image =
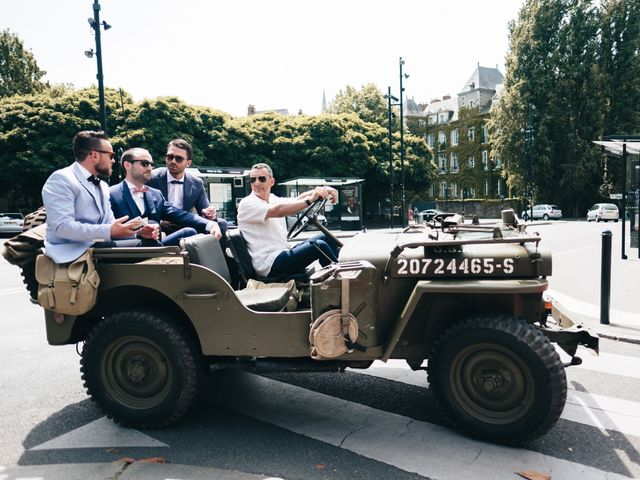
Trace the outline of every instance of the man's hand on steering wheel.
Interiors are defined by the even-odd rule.
[[[331,199],[335,205],[336,202],[337,204],[338,194],[337,190],[331,187],[323,186],[325,187],[317,187],[311,191],[303,198],[309,206],[305,209],[294,224],[290,229],[287,236],[288,240],[294,238],[307,228],[308,224],[317,222],[317,216],[323,209],[328,199]]]

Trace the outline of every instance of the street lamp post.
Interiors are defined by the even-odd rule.
[[[399,60],[400,96],[400,152],[401,174],[401,207],[402,211],[401,216],[402,227],[406,227],[405,217],[406,213],[405,186],[405,173],[404,150],[403,132],[404,128],[403,109],[403,99],[404,95],[403,78],[407,78],[410,76],[403,73],[403,66],[405,62],[400,56]]]
[[[398,105],[398,98],[391,94],[391,87],[388,85],[388,93],[384,96],[388,101],[388,127],[389,149],[389,171],[390,193],[390,228],[394,228],[393,211],[393,200],[394,196],[393,183],[393,157],[392,134],[392,106]]]
[[[94,0],[93,7],[93,18],[88,19],[89,24],[95,33],[95,39],[96,49],[95,54],[97,62],[97,75],[99,95],[99,111],[101,126],[105,134],[107,133],[106,115],[102,62],[101,39],[101,26],[104,27],[105,31],[112,27],[106,21],[100,22],[100,8],[99,0]],[[94,51],[90,50],[85,52],[85,55],[90,58],[93,56]]]
[[[527,211],[527,199],[529,199],[529,205],[530,209],[529,218],[533,221],[533,200],[531,190],[528,183],[533,183],[532,176],[532,166],[531,151],[533,136],[533,111],[535,108],[530,102],[527,107],[527,117],[524,131],[523,166],[524,199],[523,211]]]

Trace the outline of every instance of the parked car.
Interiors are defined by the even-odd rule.
[[[20,213],[0,213],[0,233],[9,233],[14,234],[21,233],[23,229],[23,215]]]
[[[522,212],[521,218],[525,220],[525,221],[530,219],[532,212],[532,219],[541,219],[545,220],[554,219],[560,219],[562,216],[562,212],[557,205],[543,204],[533,205],[533,213],[530,208]]]
[[[618,208],[615,204],[609,203],[597,203],[590,207],[587,213],[587,221],[590,222],[595,220],[596,222],[614,220],[612,221],[618,222],[619,218],[619,212]]]
[[[445,212],[442,211],[437,209],[428,209],[422,211],[418,213],[418,216],[422,216],[423,223],[424,222],[431,221],[434,217]]]

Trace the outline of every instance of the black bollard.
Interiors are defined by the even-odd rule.
[[[608,325],[610,316],[610,301],[611,279],[611,257],[612,233],[609,229],[602,233],[601,273],[601,298],[600,319],[600,323]]]

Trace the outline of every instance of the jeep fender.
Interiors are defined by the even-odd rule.
[[[440,294],[503,295],[511,295],[521,299],[526,298],[533,299],[537,305],[527,305],[521,306],[522,312],[513,312],[527,317],[531,315],[524,315],[532,306],[534,311],[542,313],[542,294],[548,287],[548,282],[546,278],[537,278],[535,279],[470,279],[461,281],[460,279],[442,280],[422,280],[417,282],[398,320],[392,330],[388,340],[385,344],[381,360],[386,362],[390,358],[410,320],[416,315],[420,314],[418,306],[424,296],[431,296]],[[427,318],[423,320],[427,322],[431,320]]]

